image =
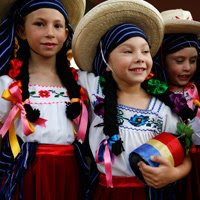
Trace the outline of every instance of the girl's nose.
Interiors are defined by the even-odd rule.
[[[183,70],[188,71],[191,69],[191,66],[189,61],[187,61],[184,63]]]
[[[140,62],[144,62],[144,60],[143,56],[141,52],[136,52],[134,56],[134,58],[135,62],[140,63]]]
[[[54,30],[52,26],[47,26],[46,36],[49,37],[54,37]]]

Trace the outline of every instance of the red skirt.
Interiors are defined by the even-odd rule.
[[[185,178],[180,181],[179,186],[179,191],[180,189],[179,195],[180,195],[179,199],[186,200],[200,200],[200,149],[196,150],[195,146],[194,148],[193,146],[191,153],[190,151],[190,155],[192,162],[192,168],[189,174]]]
[[[112,177],[113,181],[113,188],[107,188],[106,183],[106,178],[104,174],[100,174],[99,181],[98,185],[94,193],[93,199],[96,200],[119,200],[123,199],[130,200],[144,200],[146,199],[145,188],[144,184],[135,177],[115,177],[117,176]]]
[[[26,172],[25,171],[24,184],[23,199],[26,200],[80,200],[80,191],[79,172],[78,167],[74,153],[74,147],[71,145],[56,145],[46,144],[48,145],[41,144],[43,145],[38,145],[35,160],[32,165],[31,164]],[[17,191],[14,198],[14,199],[18,199]]]

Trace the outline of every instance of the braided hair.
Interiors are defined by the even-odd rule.
[[[71,48],[71,36],[70,35],[64,43],[62,48],[58,53],[56,57],[56,70],[59,77],[63,86],[67,89],[69,96],[70,99],[76,98],[80,99],[81,95],[80,92],[80,88],[81,88],[77,83],[73,75],[70,67],[70,63],[67,58],[66,52]],[[19,47],[18,54],[18,58],[23,61],[23,63],[20,69],[20,72],[16,79],[21,81],[22,99],[22,101],[24,101],[30,97],[29,90],[28,91],[29,79],[29,72],[28,70],[30,54],[30,48],[27,41],[25,41],[16,36],[18,38],[20,49]],[[82,108],[80,103],[78,102],[74,102],[72,103],[67,103],[66,108],[66,113],[67,117],[71,120],[75,119],[80,113]],[[33,109],[31,105],[25,102],[24,107],[26,111],[26,115],[27,119],[31,122],[36,122],[39,117],[41,112],[37,109]],[[16,23],[19,29],[23,27],[24,25],[24,19],[20,17]],[[68,24],[68,22],[65,23]],[[67,62],[62,62],[65,61]]]
[[[93,70],[96,75],[101,75],[105,81],[101,84],[103,93],[105,97],[104,98],[104,126],[103,131],[104,129],[104,134],[110,138],[115,135],[119,135],[119,130],[120,120],[118,120],[118,112],[117,105],[118,99],[117,92],[119,88],[115,80],[113,79],[111,71],[105,71],[105,68],[110,65],[107,62],[109,55],[115,47],[132,37],[136,37],[137,36],[141,37],[147,41],[148,44],[148,39],[146,35],[143,30],[136,26],[132,24],[127,23],[123,23],[115,26],[110,29],[101,39],[97,48],[96,55],[93,62]],[[148,89],[149,85],[148,83],[151,79],[144,81],[141,86],[145,91],[151,95],[156,97],[170,107],[173,112],[176,112],[179,117],[184,121],[191,119],[195,117],[195,112],[187,106],[185,98],[181,98],[182,104],[181,108],[177,109],[177,103],[173,100],[174,94],[168,88],[164,90],[160,93],[155,93]],[[112,151],[115,155],[119,155],[124,149],[123,148],[121,138],[118,139],[112,143]]]

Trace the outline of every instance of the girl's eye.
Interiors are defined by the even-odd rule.
[[[180,59],[175,61],[177,62],[175,63],[179,64],[183,63],[184,60]]]
[[[191,65],[192,64],[196,63],[197,60],[195,59],[191,59],[193,60],[190,60]]]
[[[38,26],[41,27],[39,26],[43,26],[45,25],[41,22],[35,22],[34,25]]]
[[[123,53],[128,54],[128,53],[132,53],[132,51],[130,50],[124,50]]]
[[[144,50],[143,53],[146,54],[150,53],[150,50]]]
[[[54,24],[55,28],[61,28],[65,27],[61,24],[55,24],[55,26]]]

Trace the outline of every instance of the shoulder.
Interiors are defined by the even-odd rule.
[[[0,76],[0,86],[1,88],[5,87],[9,85],[13,82],[13,79],[11,78],[7,75],[2,75],[4,76]]]
[[[99,76],[95,76],[94,73],[91,73],[83,71],[78,71],[78,83],[88,91],[88,93],[96,93],[100,89],[99,86],[100,88],[99,83]]]

